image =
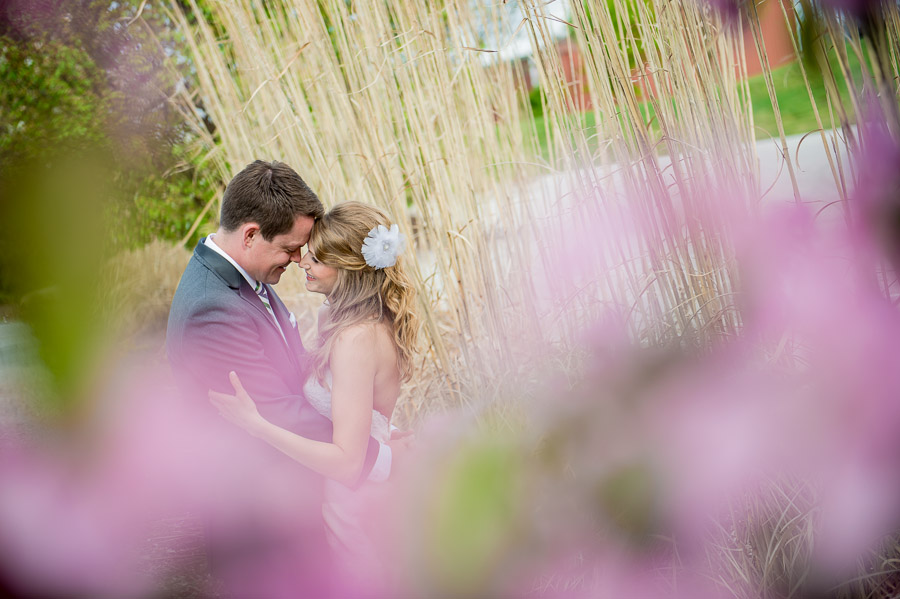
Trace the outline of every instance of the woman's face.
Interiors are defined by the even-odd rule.
[[[306,286],[307,290],[312,292],[321,293],[327,296],[332,292],[336,284],[338,271],[336,268],[323,264],[317,260],[313,246],[309,246],[309,250],[303,257],[299,263],[300,268],[304,269],[306,273]]]

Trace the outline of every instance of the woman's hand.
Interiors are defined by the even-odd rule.
[[[229,379],[235,391],[235,395],[225,394],[210,390],[208,394],[211,402],[223,417],[254,435],[258,432],[262,424],[266,422],[259,413],[255,403],[243,387],[236,373],[232,371],[229,375]]]

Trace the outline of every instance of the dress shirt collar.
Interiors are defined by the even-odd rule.
[[[250,285],[251,289],[256,290],[258,282],[242,268],[236,261],[214,242],[215,234],[209,234],[203,241],[204,245],[205,245],[223,257],[231,263]]]

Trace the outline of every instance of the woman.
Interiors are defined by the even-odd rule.
[[[371,585],[383,581],[383,567],[378,562],[378,552],[366,530],[369,524],[367,514],[382,491],[378,483],[366,483],[353,490],[346,487],[360,478],[369,436],[385,443],[390,437],[390,419],[398,397],[401,383],[410,377],[418,324],[414,309],[415,291],[399,260],[405,242],[396,225],[391,226],[386,215],[378,208],[357,202],[339,203],[315,224],[309,240],[308,251],[299,264],[306,272],[306,289],[327,296],[319,314],[318,346],[312,353],[311,367],[304,390],[311,405],[334,422],[332,443],[309,440],[265,421],[233,372],[231,378],[237,395],[210,392],[210,399],[223,416],[309,468],[327,477],[323,512],[332,548],[354,577]]]

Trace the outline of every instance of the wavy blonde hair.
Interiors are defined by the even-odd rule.
[[[408,380],[412,373],[413,356],[417,341],[419,321],[415,311],[416,291],[403,267],[403,257],[399,255],[395,266],[376,269],[367,264],[362,254],[363,243],[369,232],[379,224],[390,228],[391,223],[387,215],[377,207],[354,201],[347,201],[336,205],[314,224],[308,245],[319,262],[337,269],[336,283],[328,298],[330,308],[328,321],[320,323],[319,344],[313,353],[315,377],[324,385],[324,375],[334,341],[342,330],[359,323],[377,321],[386,323],[391,327],[394,343],[398,351],[398,364],[402,380]]]

